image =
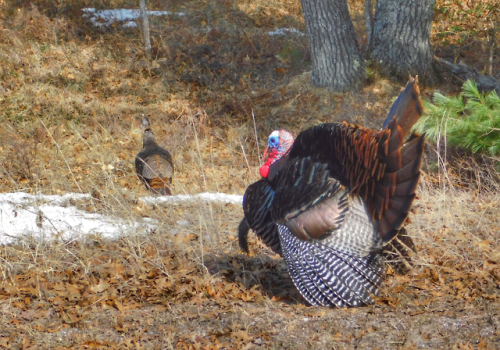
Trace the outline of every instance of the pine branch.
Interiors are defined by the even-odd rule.
[[[434,93],[434,103],[425,103],[426,115],[414,126],[417,132],[426,132],[429,140],[436,143],[439,138],[445,135],[448,145],[465,149],[473,153],[485,153],[493,156],[500,155],[500,99],[495,91],[484,93],[479,92],[477,86],[473,80],[467,80],[462,87],[462,91],[457,97],[449,97],[438,93]]]

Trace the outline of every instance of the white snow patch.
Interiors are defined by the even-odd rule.
[[[137,27],[137,24],[132,21],[141,17],[140,10],[138,9],[104,9],[102,10],[94,8],[85,8],[81,10],[84,12],[83,17],[87,18],[91,21],[94,26],[103,27],[108,26],[117,21],[124,22],[124,27]],[[181,12],[174,13],[167,11],[147,11],[149,16],[159,16],[172,15],[183,16],[186,14]]]
[[[128,28],[134,28],[138,27],[137,23],[133,21],[129,21],[125,23],[124,22],[123,27]]]
[[[226,203],[237,204],[241,204],[243,200],[243,196],[239,195],[234,195],[222,193],[202,193],[194,195],[184,195],[164,196],[152,197],[154,196],[140,198],[141,200],[147,203],[155,204],[160,203],[175,203],[196,201],[213,202]]]
[[[296,34],[297,34],[301,36],[306,35],[303,33],[295,28],[279,28],[274,31],[269,32],[267,33],[271,36],[279,35],[280,36],[286,35],[287,33]]]
[[[36,201],[40,202],[47,201],[54,205],[59,205],[68,203],[70,199],[77,200],[90,198],[92,196],[89,194],[73,193],[68,193],[61,196],[57,195],[34,195],[22,192],[17,192],[13,193],[0,193],[0,203],[9,202],[19,204],[25,204],[31,201]]]
[[[80,239],[89,234],[98,234],[105,238],[115,239],[121,236],[136,233],[146,233],[156,227],[156,221],[148,218],[142,219],[141,223],[129,221],[119,218],[92,213],[80,210],[71,204],[70,200],[78,200],[91,198],[90,194],[69,193],[61,196],[55,195],[35,195],[20,192],[16,193],[0,193],[0,245],[13,243],[21,238],[32,237],[38,240],[46,240],[59,239],[66,242]],[[230,195],[222,193],[202,193],[195,195],[187,195],[146,197],[140,198],[144,202],[153,204],[162,203],[173,203],[202,201],[241,204],[243,196],[237,195]],[[177,224],[182,227],[190,223],[181,219]]]
[[[99,234],[104,237],[113,239],[123,235],[152,229],[155,225],[147,224],[132,223],[125,220],[87,212],[80,210],[68,203],[70,199],[76,200],[89,198],[91,195],[74,193],[61,196],[51,195],[42,195],[36,196],[24,193],[1,193],[0,198],[0,244],[7,244],[15,242],[19,238],[32,237],[38,240],[45,240],[60,239],[66,242],[78,239],[90,234]]]

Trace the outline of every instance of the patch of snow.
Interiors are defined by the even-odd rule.
[[[118,9],[104,9],[102,10],[94,8],[85,8],[81,10],[84,12],[83,17],[87,18],[91,21],[94,26],[103,27],[108,26],[117,21],[121,22],[126,21],[124,25],[126,27],[137,27],[137,24],[132,21],[141,17],[140,10],[138,9],[126,9],[122,8]],[[147,11],[149,16],[159,16],[172,15],[183,16],[186,14],[181,12],[175,13],[167,11]]]
[[[134,28],[138,27],[137,23],[133,21],[129,21],[124,24],[123,23],[123,27],[128,28]]]
[[[5,202],[9,202],[19,204],[25,204],[28,202],[41,202],[45,201],[49,202],[54,205],[60,205],[68,203],[70,199],[76,200],[87,199],[91,197],[91,194],[72,193],[68,193],[61,196],[57,195],[34,195],[22,192],[16,192],[14,193],[0,193],[0,203]]]
[[[281,36],[285,35],[289,33],[293,34],[297,34],[301,36],[306,35],[303,33],[295,28],[279,28],[274,31],[268,32],[269,35],[272,36],[278,35]]]
[[[55,195],[33,195],[20,192],[15,193],[0,193],[0,245],[15,243],[19,238],[32,237],[37,240],[46,240],[59,239],[66,242],[76,240],[90,234],[98,234],[107,238],[114,239],[124,235],[135,233],[146,233],[156,227],[156,221],[149,218],[142,219],[141,223],[128,221],[118,218],[82,211],[72,205],[70,200],[90,199],[90,194],[69,193],[61,196]],[[172,196],[144,197],[140,199],[147,203],[175,203],[197,201],[241,204],[243,196],[237,195],[230,195],[222,193],[201,193],[194,195],[180,195]],[[190,223],[181,219],[177,224],[182,227]]]
[[[237,204],[241,204],[243,200],[243,196],[239,195],[233,195],[222,193],[202,193],[194,195],[178,195],[170,196],[144,197],[140,199],[147,203],[155,204],[160,203],[175,203],[195,201],[213,202],[226,203]]]
[[[113,239],[125,234],[152,229],[155,225],[147,224],[131,223],[121,219],[86,212],[68,204],[70,199],[85,199],[91,196],[86,194],[66,194],[62,196],[48,196],[44,195],[36,196],[24,193],[2,193],[0,197],[0,244],[7,244],[15,242],[19,238],[32,237],[38,240],[60,239],[66,242],[75,240],[90,234],[99,234],[104,237]]]

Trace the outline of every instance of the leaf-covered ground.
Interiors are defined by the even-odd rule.
[[[95,237],[72,243],[59,242],[12,245],[2,249],[2,260],[14,265],[12,269],[5,268],[0,298],[2,307],[0,345],[7,347],[60,348],[228,348],[233,349],[258,347],[273,348],[452,348],[494,349],[500,341],[499,327],[500,305],[498,301],[498,234],[482,230],[500,223],[497,214],[499,197],[478,201],[466,194],[456,194],[453,203],[442,203],[436,195],[417,202],[418,218],[409,227],[420,250],[415,260],[417,267],[407,276],[389,275],[387,283],[375,305],[354,309],[309,308],[294,288],[283,262],[255,240],[251,244],[251,257],[238,252],[234,231],[239,208],[232,205],[178,205],[158,209],[175,222],[185,221],[182,225],[165,223],[162,228],[148,236],[130,236],[111,242]],[[460,229],[479,215],[484,222],[474,236]],[[456,210],[461,210],[462,218],[454,219]],[[471,210],[458,209],[465,206]]]
[[[274,128],[287,128],[294,133],[317,122],[345,120],[377,128],[403,84],[389,81],[369,70],[369,79],[358,92],[339,94],[312,87],[309,82],[310,56],[307,37],[290,31],[285,35],[268,35],[280,28],[293,28],[305,32],[299,1],[149,1],[150,8],[187,14],[151,18],[153,61],[145,59],[140,30],[115,24],[97,29],[81,17],[83,7],[115,8],[137,5],[118,1],[96,3],[89,1],[0,1],[0,191],[57,194],[71,192],[90,193],[93,197],[70,203],[80,209],[135,222],[151,217],[160,224],[148,235],[128,234],[113,242],[97,235],[78,241],[24,239],[0,248],[0,347],[25,349],[100,348],[170,349],[333,348],[425,348],[492,349],[500,347],[499,308],[500,252],[498,176],[489,158],[460,156],[440,145],[429,145],[419,192],[408,229],[417,245],[418,254],[413,257],[414,267],[408,275],[398,276],[389,271],[384,289],[374,305],[356,309],[308,308],[290,281],[283,261],[252,237],[249,257],[240,252],[235,231],[242,214],[241,206],[230,204],[147,204],[138,199],[147,194],[135,175],[132,161],[141,148],[140,114],[148,115],[159,141],[173,153],[176,170],[173,186],[175,193],[221,192],[239,194],[258,177],[259,159],[268,134]],[[500,75],[498,45],[490,51],[493,36],[498,42],[500,31],[492,31],[494,21],[499,19],[499,6],[493,1],[462,3],[437,0],[432,35],[433,48],[440,57],[465,60],[468,65],[487,71],[491,55],[494,75]],[[349,1],[351,13],[363,48],[363,1]],[[459,90],[445,71],[443,86],[421,88],[426,99],[437,89],[445,91]]]

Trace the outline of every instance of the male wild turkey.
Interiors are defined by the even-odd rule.
[[[346,123],[328,123],[315,126],[301,132],[294,142],[292,134],[284,130],[273,131],[269,138],[269,145],[264,152],[264,164],[260,169],[261,179],[248,187],[244,195],[243,206],[245,217],[239,227],[240,247],[248,252],[247,234],[250,227],[264,243],[284,258],[291,277],[298,290],[310,304],[318,306],[357,306],[372,302],[372,294],[376,295],[385,273],[383,247],[400,233],[413,201],[420,174],[421,159],[424,147],[424,136],[412,134],[405,144],[405,139],[423,111],[416,79],[410,79],[405,89],[399,96],[392,107],[380,132]]]
[[[143,131],[143,148],[140,153],[136,156],[135,163],[136,171],[139,178],[146,186],[150,190],[154,193],[164,195],[172,195],[167,183],[171,183],[174,169],[171,155],[167,150],[159,146],[156,142],[154,134],[151,130],[149,120],[143,116],[141,127]]]

